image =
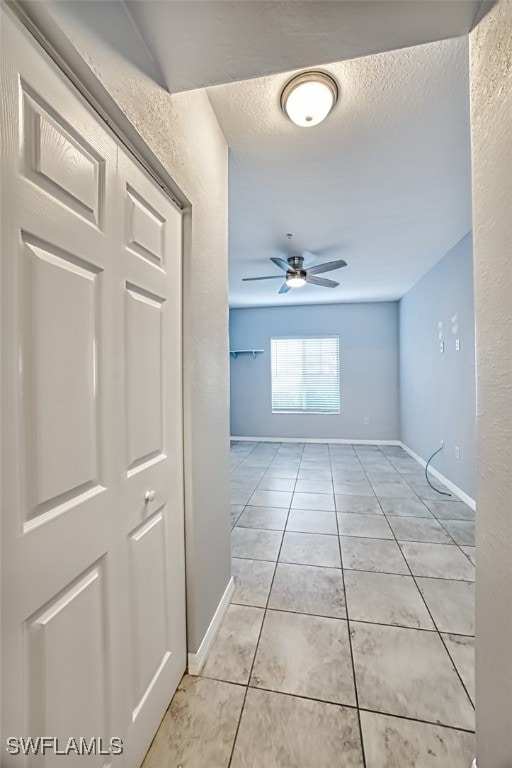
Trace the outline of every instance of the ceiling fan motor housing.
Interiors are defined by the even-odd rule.
[[[287,261],[292,270],[301,271],[303,267],[304,257],[302,256],[290,256]]]

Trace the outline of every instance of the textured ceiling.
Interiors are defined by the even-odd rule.
[[[173,92],[249,79],[303,67],[325,64],[467,34],[472,27],[476,16],[488,4],[475,0],[326,0],[245,1],[239,0],[126,0],[127,7],[160,68],[169,90]]]
[[[97,13],[97,2],[51,2],[65,14],[71,7],[78,24],[88,28],[158,82],[175,91],[222,82],[227,84],[208,88],[210,99],[230,145],[230,300],[233,306],[338,301],[398,299],[471,228],[467,32],[492,4],[461,0],[423,0],[391,2],[387,0],[262,2],[168,1],[139,0],[132,2],[101,0],[102,14]],[[323,66],[339,80],[341,99],[326,123],[311,129],[299,129],[286,120],[279,109],[279,94],[293,67]],[[320,261],[343,257],[350,266],[325,277],[341,278],[341,287],[332,290],[309,286],[278,297],[279,280],[244,284],[241,277],[278,272],[268,259],[271,255],[287,255],[286,232],[295,232],[294,249],[314,251]],[[445,41],[404,47],[434,39]],[[362,56],[378,50],[388,52]]]
[[[279,95],[291,73],[210,88],[207,92],[230,146],[230,304],[236,306],[352,301],[393,300],[400,297],[471,229],[471,202],[468,80],[468,39],[463,37],[333,64],[323,68],[336,78],[340,86],[341,98],[326,122],[314,128],[301,129],[288,122],[279,109]],[[309,286],[278,296],[279,280],[243,283],[242,277],[279,274],[268,258],[304,249],[319,255],[315,263],[340,257],[347,261],[347,267],[323,276],[341,280],[336,290]],[[285,235],[294,232],[292,250]]]

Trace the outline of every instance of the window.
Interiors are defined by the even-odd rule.
[[[272,413],[340,413],[339,372],[339,336],[312,338],[271,338]]]

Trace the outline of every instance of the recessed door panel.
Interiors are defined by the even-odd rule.
[[[161,267],[164,267],[165,245],[165,219],[139,192],[129,185],[126,186],[126,217],[127,247],[138,255]]]
[[[37,516],[72,504],[85,493],[89,493],[100,486],[100,439],[98,405],[99,328],[98,303],[101,273],[95,266],[25,234],[21,265],[20,324],[24,326],[22,347],[24,363],[22,385],[25,394],[26,454],[27,459],[26,474],[28,501],[25,520],[32,520]]]
[[[100,565],[96,565],[44,608],[40,613],[27,621],[28,681],[28,735],[50,735],[58,740],[58,749],[65,750],[70,738],[84,737],[89,744],[91,738],[102,737],[105,747],[110,737],[107,710],[108,661],[105,656],[104,584]],[[82,761],[88,766],[104,766],[106,756],[94,755]],[[48,766],[57,764],[59,758],[49,754],[45,761],[36,764]]]
[[[135,715],[152,682],[169,654],[167,581],[165,507],[159,510],[130,536],[130,568],[132,584],[131,592],[133,632],[135,655],[133,661],[134,683],[134,696],[133,709]]]
[[[164,422],[162,394],[162,315],[165,300],[127,282],[125,298],[126,326],[126,405],[128,472],[136,471],[163,454],[163,430]]]
[[[22,148],[25,172],[28,178],[41,187],[54,198],[88,220],[99,226],[100,222],[100,201],[104,193],[104,162],[75,130],[29,86],[22,82],[23,100],[23,135]]]

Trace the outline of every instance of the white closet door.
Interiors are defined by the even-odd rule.
[[[34,763],[45,768],[74,765],[137,767],[185,667],[185,635],[181,434],[180,257],[179,214],[138,168],[125,157],[109,134],[31,37],[2,9],[2,241],[1,264],[2,505],[1,510],[2,623],[2,736],[55,736],[65,745],[70,737],[124,738],[125,756],[56,757],[49,751]],[[2,767],[32,765],[33,760],[12,757],[3,750]],[[177,288],[170,280],[171,264],[177,268]],[[145,490],[156,492],[154,500],[144,503]]]
[[[176,689],[186,665],[182,431],[181,258],[182,248],[181,215],[168,198],[130,157],[120,149],[118,167],[117,219],[121,226],[116,258],[116,272],[115,339],[119,376],[116,380],[117,432],[122,442],[118,453],[121,487],[121,523],[124,539],[125,582],[128,587],[126,609],[126,642],[131,664],[127,674],[126,715],[131,725],[126,744],[127,751],[136,758],[132,765],[139,764],[169,702],[169,693]]]

